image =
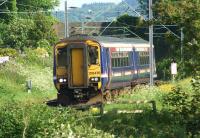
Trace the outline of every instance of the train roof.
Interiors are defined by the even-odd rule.
[[[123,38],[109,37],[95,37],[99,42],[106,43],[111,43],[109,42],[116,43],[147,43],[149,42],[142,39],[136,38]]]
[[[100,46],[109,47],[122,47],[122,45],[123,43],[123,47],[149,47],[149,42],[140,38],[122,38],[112,37],[98,36],[94,36],[90,37],[92,36],[80,35],[75,35],[77,36],[72,36],[68,38],[61,40],[61,42],[72,41],[82,41],[91,40],[96,41],[102,45]]]

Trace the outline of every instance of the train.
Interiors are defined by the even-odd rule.
[[[53,76],[54,84],[57,90],[57,95],[58,101],[62,104],[88,103],[91,99],[100,94],[103,96],[107,95],[113,90],[119,89],[130,86],[134,86],[138,83],[148,83],[150,75],[149,58],[149,50],[150,46],[148,41],[136,38],[120,38],[97,36],[96,37],[77,35],[79,36],[72,36],[59,41],[54,47],[54,57]],[[154,70],[154,76],[156,76],[156,67]],[[154,64],[155,66],[155,59]]]

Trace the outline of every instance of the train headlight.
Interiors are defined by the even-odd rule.
[[[92,82],[99,82],[100,80],[101,79],[97,77],[93,77],[89,80]]]
[[[64,79],[60,78],[62,79],[59,79],[59,82],[62,83],[64,82]]]
[[[58,81],[60,83],[66,83],[67,82],[67,78],[59,78]]]
[[[93,78],[91,78],[91,81],[95,81],[95,79]]]
[[[97,78],[94,79],[96,83],[97,82],[100,80]]]

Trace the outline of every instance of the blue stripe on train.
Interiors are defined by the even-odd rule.
[[[111,68],[111,82],[112,83],[108,84],[108,77],[106,77],[103,75],[108,74],[109,74],[109,66],[111,65],[110,60],[110,53],[108,48],[102,47],[101,48],[101,66],[102,74],[104,77],[101,79],[102,83],[102,89],[109,89],[118,87],[123,86],[124,86],[124,84],[130,85],[130,82],[139,78],[148,78],[149,76],[149,72],[139,73],[135,73],[136,70],[137,72],[142,69],[148,69],[149,67],[149,65],[138,66],[138,52],[135,52],[135,49],[131,54],[130,65],[132,66],[127,67]],[[116,74],[114,73],[121,73],[121,76],[112,76],[112,74]],[[129,75],[124,75],[127,71],[131,72],[131,74]],[[109,86],[106,88],[107,84]]]

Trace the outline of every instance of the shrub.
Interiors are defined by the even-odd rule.
[[[15,108],[14,104],[10,103],[9,107],[8,104],[6,107],[0,108],[0,137],[13,137],[17,138],[18,137],[22,137],[22,133],[23,129],[24,126],[22,122],[23,122],[22,118],[23,114],[22,108],[16,107]]]
[[[171,107],[170,110],[174,113],[175,117],[182,118],[177,120],[180,124],[186,125],[186,127],[189,134],[190,132],[193,136],[196,134],[200,132],[200,77],[198,76],[197,76],[193,79],[192,84],[193,88],[192,92],[186,92],[185,89],[184,89],[179,86],[173,88],[172,92],[167,95],[164,99],[164,104],[169,106]]]
[[[174,85],[170,84],[165,84],[158,86],[161,91],[166,92],[171,92],[173,89]]]
[[[28,61],[27,64],[37,65],[45,67],[52,67],[52,59],[51,54],[50,56],[45,48],[40,48],[34,49],[26,48],[25,51],[25,57],[24,55],[25,61]]]
[[[4,36],[6,31],[7,25],[3,23],[0,22],[0,46],[4,44],[2,37]]]
[[[113,137],[113,136],[104,132],[100,130],[94,129],[90,123],[89,122],[93,123],[93,116],[89,115],[91,114],[87,112],[81,112],[75,111],[69,108],[58,107],[56,108],[48,107],[45,105],[28,105],[10,104],[12,105],[7,105],[4,107],[0,108],[0,137],[36,137],[93,137],[97,136],[104,137]]]
[[[39,58],[48,58],[49,56],[49,55],[46,49],[44,48],[37,47],[39,48],[36,49],[32,51],[36,54],[34,55],[37,56]]]
[[[179,86],[175,87],[174,87],[172,91],[173,92],[171,92],[165,97],[163,101],[164,101],[164,103],[168,105],[173,107],[172,110],[177,113],[184,115],[186,115],[190,112],[191,102],[190,95],[186,92]]]
[[[192,81],[192,85],[195,92],[197,92],[197,94],[200,94],[200,71],[197,71],[195,77],[194,75],[194,79]]]
[[[3,56],[16,57],[18,56],[18,52],[14,49],[10,48],[0,48],[0,57]]]
[[[44,39],[40,40],[37,42],[37,47],[45,49],[48,53],[50,55],[54,54],[53,53],[52,47],[48,40]]]
[[[157,71],[158,77],[159,79],[168,80],[171,78],[170,68],[171,64],[171,60],[169,59],[163,59],[163,60],[157,63]]]

